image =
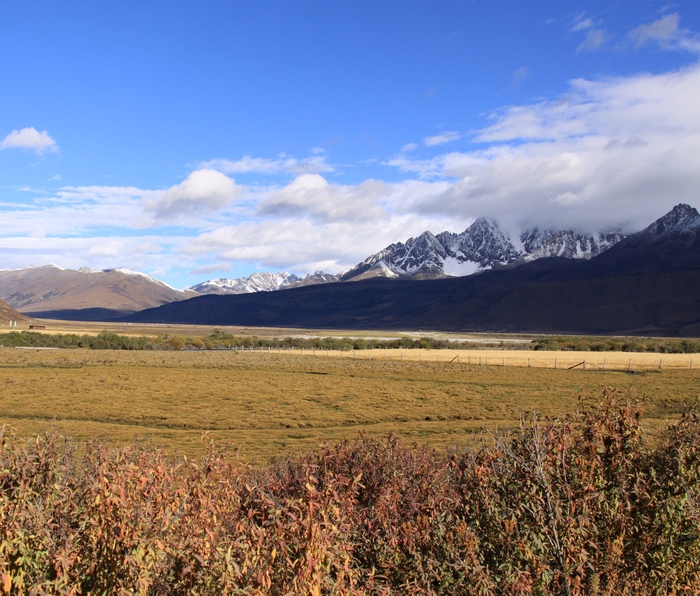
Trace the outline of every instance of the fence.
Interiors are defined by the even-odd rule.
[[[237,351],[283,354],[312,357],[329,357],[376,361],[404,361],[408,362],[456,364],[474,366],[526,367],[536,368],[598,370],[622,370],[631,371],[667,369],[693,369],[700,366],[700,354],[666,354],[639,352],[585,352],[565,351],[559,352],[512,350],[453,350],[391,349],[341,350],[305,348],[249,348],[231,347]]]

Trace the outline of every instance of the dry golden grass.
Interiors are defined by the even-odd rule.
[[[405,438],[438,446],[465,444],[480,427],[513,427],[523,412],[535,410],[545,417],[556,417],[575,408],[580,390],[595,400],[605,385],[648,398],[649,429],[676,415],[700,397],[700,373],[689,365],[689,356],[663,355],[663,369],[658,368],[661,355],[603,353],[459,351],[459,363],[446,351],[403,351],[372,351],[340,353],[303,350],[305,355],[269,352],[151,352],[0,349],[0,420],[26,436],[53,425],[62,433],[84,439],[96,434],[121,443],[147,437],[174,453],[196,454],[211,440],[231,443],[248,460],[263,460],[289,451],[312,448],[322,442],[355,437],[360,430],[374,435],[396,431]],[[608,371],[596,368],[566,370],[564,366],[584,361],[607,360]],[[630,373],[624,370],[609,370],[616,361],[625,369],[631,357],[634,367],[648,357],[649,368]],[[556,358],[558,368],[540,366]]]

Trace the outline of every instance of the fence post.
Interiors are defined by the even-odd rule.
[[[629,359],[628,366],[628,371],[632,371],[631,370],[632,359]]]
[[[458,353],[457,358],[457,362],[459,365],[460,361],[460,356]],[[691,369],[692,367],[692,359],[691,361]]]
[[[503,356],[502,366],[505,367],[505,359]]]
[[[662,365],[663,361],[661,358],[659,365],[659,369],[662,369]]]
[[[528,356],[528,367],[532,366],[531,365],[530,363],[530,359]]]
[[[603,366],[603,370],[607,369],[606,368],[606,359],[604,359]]]
[[[554,366],[555,369],[557,369],[557,357],[555,357]]]
[[[583,364],[583,368],[584,372],[586,369],[587,363],[584,359]]]

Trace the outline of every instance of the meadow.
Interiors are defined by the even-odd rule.
[[[650,434],[661,424],[673,419],[700,397],[700,361],[693,367],[692,354],[658,354],[444,350],[366,350],[343,352],[319,350],[199,351],[36,350],[38,349],[0,349],[0,419],[23,438],[51,428],[81,440],[97,436],[119,444],[148,440],[172,454],[200,455],[210,440],[219,445],[229,443],[245,461],[265,461],[276,456],[313,449],[321,443],[356,438],[360,432],[383,437],[394,431],[405,440],[442,448],[468,445],[481,429],[513,428],[524,414],[535,411],[545,419],[554,419],[577,408],[579,396],[597,404],[605,387],[613,387],[643,402],[646,411],[645,428]],[[586,361],[588,367],[568,368]]]

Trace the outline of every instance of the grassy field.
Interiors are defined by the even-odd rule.
[[[567,370],[559,359],[558,368],[527,365],[527,358],[539,358],[539,353],[460,352],[460,361],[449,362],[446,350],[422,351],[406,349],[402,360],[395,350],[385,361],[382,349],[332,357],[320,352],[284,353],[218,351],[180,352],[0,349],[0,419],[24,437],[55,425],[60,433],[85,439],[98,434],[118,443],[147,438],[171,452],[190,455],[202,452],[210,438],[218,443],[230,442],[244,459],[261,461],[286,452],[312,448],[323,442],[355,437],[359,431],[383,435],[393,431],[408,439],[442,447],[467,443],[480,428],[512,427],[523,412],[534,410],[549,418],[574,410],[580,391],[596,402],[607,385],[641,398],[646,395],[649,428],[677,415],[700,396],[700,372],[678,356],[676,369],[665,362],[659,370],[659,355],[635,354],[602,354],[595,357],[608,360],[606,371],[592,366]],[[619,357],[623,370],[630,359],[640,362],[648,356],[653,357],[647,369],[610,371],[614,357]],[[591,353],[556,353],[574,363],[591,358]],[[508,354],[522,358],[518,367],[502,361]],[[556,354],[544,353],[551,363]]]

